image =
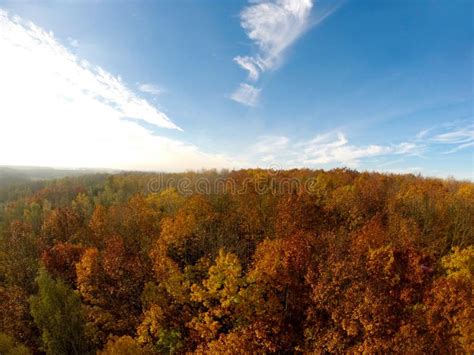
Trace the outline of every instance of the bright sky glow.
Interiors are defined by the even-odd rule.
[[[473,30],[466,11],[472,10],[473,3],[417,0],[410,6],[388,2],[384,5],[361,1],[261,0],[248,2],[186,4],[181,12],[165,3],[128,5],[124,3],[41,5],[12,2],[0,3],[0,165],[16,165],[176,171],[205,168],[280,167],[329,168],[343,166],[365,170],[421,173],[425,175],[474,179],[474,131],[472,46]]]

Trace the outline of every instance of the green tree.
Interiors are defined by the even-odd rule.
[[[0,354],[7,355],[28,355],[32,353],[30,351],[27,347],[22,344],[17,343],[13,338],[4,333],[0,333]]]
[[[44,268],[40,268],[38,276],[36,280],[39,290],[37,295],[30,298],[30,305],[31,313],[38,328],[41,332],[44,350],[48,354],[82,354],[86,352],[86,344],[84,336],[84,319],[81,306],[80,297],[76,292],[72,290],[61,280],[54,280]]]

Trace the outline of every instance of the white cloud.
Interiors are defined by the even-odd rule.
[[[431,130],[432,129],[425,129],[421,131],[416,135],[415,139],[420,140],[427,136]]]
[[[249,0],[250,5],[244,8],[240,14],[241,25],[249,39],[254,43],[256,50],[252,55],[239,55],[233,58],[234,62],[249,73],[247,79],[254,82],[258,80],[263,72],[276,69],[283,61],[286,50],[313,25],[318,25],[333,13],[341,5],[341,0],[335,0],[331,6],[322,6],[321,11],[311,20],[310,16],[314,0]],[[242,85],[237,91],[242,90]]]
[[[255,106],[258,102],[259,97],[261,89],[259,89],[251,85],[245,83],[241,83],[234,93],[230,96],[232,100],[238,102],[247,106]]]
[[[254,56],[238,56],[234,59],[241,67],[249,72],[249,79],[256,80],[259,78],[260,72],[274,68],[280,64],[285,50],[301,36],[308,27],[309,16],[313,5],[312,0],[265,0],[254,3],[243,10],[240,15],[242,28],[244,29],[248,37],[255,43],[258,48],[258,53]]]
[[[144,83],[139,85],[138,88],[141,92],[152,94],[152,95],[157,96],[161,95],[164,92],[163,89],[158,86],[157,85]]]
[[[415,155],[420,156],[424,148],[425,147],[421,144],[412,142],[404,142],[394,146],[394,154],[411,155]]]
[[[288,137],[282,136],[262,136],[256,144],[251,147],[251,149],[254,153],[261,154],[267,154],[271,153],[274,154],[283,151],[288,148],[288,145],[290,141]]]
[[[281,63],[285,50],[302,35],[308,27],[309,16],[313,5],[313,0],[262,0],[260,1],[252,1],[251,5],[245,8],[240,15],[241,25],[249,38],[254,42],[257,47],[257,53],[252,56],[235,56],[234,61],[245,70],[248,71],[248,79],[252,81],[257,81],[261,73],[267,70],[274,69]],[[248,106],[255,106],[261,90],[250,85],[242,83],[236,90],[231,98],[238,102]]]
[[[54,36],[31,23],[26,23],[17,17],[11,17],[0,9],[0,95],[2,102],[0,106],[0,164],[13,165],[30,165],[160,170],[198,169],[208,167],[232,167],[233,163],[223,155],[207,154],[199,150],[196,146],[173,139],[154,135],[144,128],[122,118],[134,118],[143,120],[159,127],[180,130],[178,126],[165,114],[132,91],[119,77],[76,57],[56,40]]]
[[[445,153],[445,154],[449,154],[465,149],[470,147],[474,147],[474,141],[472,141],[462,144],[459,145],[446,152]]]
[[[358,167],[362,160],[373,157],[377,157],[393,155],[408,155],[417,154],[421,148],[418,144],[404,142],[396,145],[364,145],[362,146],[351,144],[342,132],[328,132],[330,133],[320,134],[309,140],[292,143],[287,137],[281,136],[270,137],[266,136],[261,138],[259,142],[252,148],[256,159],[264,162],[268,162],[270,156],[275,162],[284,163],[289,167],[338,165],[342,165],[350,167]]]
[[[68,36],[67,40],[70,46],[75,48],[79,47],[79,41],[76,39],[69,37]]]
[[[472,143],[474,140],[474,130],[472,125],[468,127],[463,127],[456,130],[443,133],[435,135],[432,140],[439,143],[450,144],[461,144]]]
[[[474,146],[474,126],[472,123],[458,122],[451,122],[440,126],[436,126],[420,132],[416,136],[418,140],[422,140],[438,146],[451,146],[450,150],[443,152],[446,154],[450,154]]]
[[[259,71],[263,69],[264,67],[252,57],[246,56],[244,57],[238,56],[234,58],[234,61],[244,69],[248,71],[249,72],[248,77],[250,80],[254,81],[258,79],[259,77]]]
[[[375,156],[386,154],[391,152],[391,148],[385,146],[375,145],[370,145],[361,147],[352,145],[350,145],[345,135],[339,132],[335,134],[330,134],[320,135],[308,142],[303,143],[304,150],[304,156],[302,160],[305,164],[317,164],[340,163],[352,167],[358,166],[360,159]]]

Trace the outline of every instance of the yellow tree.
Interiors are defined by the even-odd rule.
[[[449,352],[463,351],[466,353],[470,353],[474,352],[474,326],[473,322],[474,316],[474,247],[470,246],[462,250],[456,246],[451,253],[442,259],[442,264],[447,274],[436,281],[432,289],[426,300],[427,314],[430,330],[434,335],[434,343],[437,348]]]
[[[208,278],[203,281],[201,285],[197,284],[193,284],[191,288],[191,300],[197,302],[201,305],[202,309],[196,317],[189,323],[189,327],[195,331],[197,336],[205,343],[210,341],[216,339],[221,332],[228,332],[238,325],[239,321],[238,309],[241,305],[242,299],[240,292],[245,283],[242,273],[242,269],[238,259],[233,253],[227,253],[221,248],[217,257],[214,265],[209,268],[208,274]]]

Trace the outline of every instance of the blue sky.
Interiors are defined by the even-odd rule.
[[[114,168],[176,171],[201,168],[278,167],[329,168],[343,166],[364,170],[420,173],[424,175],[474,179],[473,2],[456,0],[343,1],[319,0],[203,1],[166,1],[0,2],[0,60],[1,94],[7,105],[0,109],[0,147],[0,164]]]

